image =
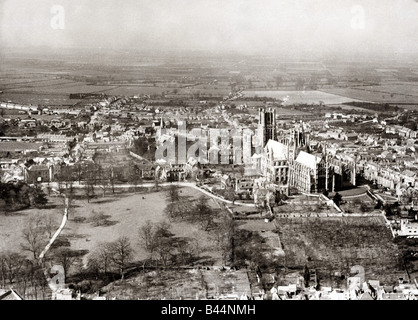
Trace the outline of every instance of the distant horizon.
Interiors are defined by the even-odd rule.
[[[393,53],[389,54],[385,52],[377,53],[359,52],[355,53],[333,52],[324,52],[312,50],[298,50],[292,53],[284,52],[259,52],[251,53],[232,50],[220,52],[202,49],[178,48],[167,50],[156,51],[152,49],[146,49],[95,47],[70,47],[50,48],[47,46],[37,46],[23,47],[5,46],[0,51],[0,56],[7,58],[15,58],[15,54],[28,59],[36,59],[43,55],[59,57],[69,55],[77,55],[96,56],[100,53],[107,57],[117,55],[126,55],[126,56],[138,54],[144,57],[169,58],[204,57],[212,58],[221,57],[239,57],[248,59],[262,57],[281,59],[281,62],[317,62],[322,61],[361,62],[376,62],[380,61],[389,62],[393,61],[400,63],[414,63],[413,59],[418,59],[418,52],[413,51],[409,52]]]
[[[216,55],[238,54],[245,56],[259,56],[279,55],[299,58],[304,55],[323,57],[335,56],[372,58],[405,59],[418,56],[418,3],[414,0],[233,0],[226,1],[214,0],[139,0],[125,0],[121,2],[114,0],[35,0],[3,0],[1,4],[0,27],[0,54],[13,50],[29,50],[50,52],[59,52],[63,50],[105,50],[117,52],[150,52],[155,55],[192,53]]]

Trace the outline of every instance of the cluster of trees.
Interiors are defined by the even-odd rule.
[[[0,267],[1,287],[6,288],[13,286],[22,295],[34,299],[46,299],[48,286],[41,266],[35,261],[28,259],[22,254],[11,251],[0,252]]]
[[[172,265],[187,265],[193,262],[196,257],[199,248],[196,239],[181,237],[176,237],[171,231],[171,226],[168,222],[152,223],[148,220],[139,230],[139,241],[142,247],[146,250],[149,255],[148,260],[158,266],[159,264],[165,267]]]
[[[102,190],[103,197],[109,189],[114,193],[115,191],[115,185],[118,183],[128,183],[133,184],[135,188],[143,183],[142,172],[141,168],[136,162],[132,160],[125,165],[122,165],[115,160],[111,159],[106,159],[104,162],[98,153],[93,158],[93,162],[80,162],[71,167],[64,164],[58,169],[55,175],[55,179],[58,184],[58,188],[61,193],[66,190],[72,191],[73,182],[84,183],[86,195],[88,199],[95,197],[94,188],[98,187]]]
[[[17,210],[27,208],[32,206],[39,207],[46,205],[47,201],[46,195],[39,186],[30,186],[23,182],[19,182],[15,183],[0,183],[0,199],[4,200],[6,205],[7,210]]]
[[[155,156],[156,146],[155,139],[150,139],[146,137],[139,137],[133,141],[133,144],[132,151],[137,154],[149,160],[154,160]]]
[[[44,271],[45,266],[44,264],[46,260],[51,260],[59,261],[59,251],[54,247],[50,252],[51,254],[43,261],[39,261],[39,255],[55,232],[57,228],[57,224],[53,216],[49,214],[37,214],[30,217],[22,232],[22,240],[20,244],[21,251],[9,250],[0,253],[0,267],[1,287],[6,288],[13,286],[23,297],[31,299],[43,299],[47,298],[49,290],[47,280]]]
[[[126,274],[128,268],[132,262],[134,251],[131,244],[130,240],[125,236],[121,236],[116,240],[112,242],[103,243],[97,247],[97,248],[90,256],[88,260],[88,269],[93,272],[98,276],[102,275],[107,276],[109,272],[113,271],[116,269],[120,276],[123,281]]]
[[[58,191],[61,193],[73,194],[73,183],[77,181],[80,183],[84,181],[84,189],[87,200],[89,201],[96,196],[95,189],[100,189],[102,195],[105,196],[107,191],[115,192],[115,186],[118,182],[123,181],[127,178],[128,182],[132,183],[136,186],[142,183],[141,173],[138,167],[132,162],[126,167],[121,167],[116,164],[108,166],[105,166],[99,163],[90,162],[92,163],[79,163],[73,166],[62,166],[55,177],[58,184]]]
[[[198,199],[193,201],[181,196],[180,195],[177,187],[173,185],[169,189],[167,193],[168,203],[165,212],[171,221],[185,221],[198,224],[203,231],[207,231],[211,233],[222,255],[223,264],[229,264],[234,262],[234,250],[235,246],[234,241],[235,234],[237,230],[236,223],[226,210],[222,212],[216,211],[208,205],[208,199],[204,196],[199,197]],[[178,250],[180,245],[183,250],[185,244],[187,249],[191,249],[184,243],[180,243],[177,241],[175,246],[171,249]],[[193,256],[189,255],[190,259]]]
[[[54,218],[49,214],[36,214],[38,215],[31,216],[25,227],[22,232],[23,243],[21,243],[21,248],[25,251],[29,251],[34,261],[38,259],[40,253],[45,246],[48,241],[53,235],[57,228],[57,225]]]
[[[250,198],[253,196],[250,194],[247,195],[249,196],[238,195],[235,191],[233,187],[228,187],[224,189],[216,188],[212,191],[215,191],[213,192],[227,200],[234,202],[239,199],[241,200],[245,198],[246,199]]]
[[[386,216],[392,216],[399,215],[399,203],[397,202],[393,203],[388,203],[384,205],[382,203],[382,207],[384,211]]]
[[[170,221],[187,221],[193,223],[198,223],[203,230],[207,231],[214,226],[214,219],[217,214],[207,203],[208,199],[204,196],[202,196],[196,200],[190,200],[186,197],[180,195],[177,186],[171,185],[168,190],[167,195],[168,204],[165,211]]]
[[[366,109],[373,110],[381,112],[383,111],[386,112],[398,112],[399,108],[398,106],[392,105],[386,103],[384,104],[379,104],[366,102],[362,102],[350,101],[352,102],[347,102],[342,104],[358,107],[360,107]]]

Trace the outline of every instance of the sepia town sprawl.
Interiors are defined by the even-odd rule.
[[[416,165],[418,103],[417,84],[417,1],[397,0],[389,4],[374,0],[342,3],[280,0],[262,4],[255,1],[124,1],[75,1],[65,2],[7,0],[2,2],[0,69],[0,300],[135,300],[140,299],[209,300],[416,300],[418,296],[417,277],[418,187]]]

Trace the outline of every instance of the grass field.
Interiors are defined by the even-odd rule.
[[[32,216],[43,214],[51,216],[56,224],[57,229],[62,219],[62,203],[60,198],[50,198],[47,207],[42,209],[33,208],[6,214],[2,213],[0,215],[0,252],[8,250],[24,254],[31,258],[31,253],[29,252],[22,251],[21,247],[21,243],[24,243],[22,233],[27,224]],[[45,238],[44,240],[45,246],[48,240],[49,239]]]
[[[73,207],[70,212],[68,221],[59,239],[69,239],[71,250],[87,250],[91,253],[101,242],[111,242],[122,236],[128,236],[135,251],[134,260],[147,259],[147,254],[139,243],[138,229],[148,220],[152,222],[168,221],[164,211],[166,204],[166,195],[164,191],[148,193],[130,193],[113,195],[109,192],[105,198],[100,196],[89,203],[85,200],[73,200]],[[53,215],[57,227],[61,223],[63,208],[61,198],[55,197],[49,197],[48,207],[44,209],[29,209],[7,214],[0,214],[0,251],[8,250],[22,252],[20,245],[23,241],[22,232],[32,215],[41,214]],[[202,231],[198,225],[185,222],[172,222],[172,231],[176,236],[192,238],[198,240],[200,257],[207,259],[208,263],[217,263],[221,258],[215,247],[213,238],[207,233]],[[102,212],[107,218],[108,224],[104,226],[94,226],[90,221],[93,210],[98,213]],[[199,191],[188,188],[181,188],[181,195],[186,195],[190,198],[196,198],[202,195]],[[218,208],[214,202],[207,202],[214,208]],[[84,222],[78,222],[76,218],[81,221],[84,217]],[[48,239],[44,239],[46,244]]]
[[[138,231],[140,227],[148,220],[155,223],[164,221],[168,221],[164,211],[166,204],[166,194],[163,190],[159,192],[130,194],[112,196],[100,197],[88,203],[84,200],[79,200],[75,201],[75,208],[62,234],[62,237],[69,238],[71,245],[71,249],[94,251],[100,243],[113,241],[121,236],[125,236],[129,238],[135,251],[134,256],[134,260],[140,260],[148,258],[147,253],[140,245]],[[220,257],[214,247],[213,239],[205,232],[204,232],[196,225],[185,222],[171,222],[172,227],[171,231],[178,237],[185,237],[195,239],[198,241],[200,256],[216,262]],[[109,224],[105,226],[95,226],[88,221],[92,214],[93,210],[96,212],[101,212],[106,215]],[[192,198],[201,197],[201,193],[189,188],[183,188],[181,195],[186,195]],[[78,222],[74,221],[75,216],[82,219],[85,218],[84,222]]]

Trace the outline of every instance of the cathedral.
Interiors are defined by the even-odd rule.
[[[353,185],[356,183],[355,178],[356,174],[355,165],[355,161],[347,160],[346,157],[336,156],[327,152],[326,144],[321,149],[313,150],[310,143],[310,134],[304,130],[303,125],[296,124],[295,127],[280,136],[277,135],[276,114],[275,110],[271,108],[267,110],[259,109],[259,137],[262,148],[256,158],[255,167],[261,172],[268,183],[274,185],[276,191],[288,195],[290,192],[290,188],[296,188],[299,192],[308,193],[321,193],[327,191],[334,191],[338,190],[343,186],[343,182],[347,180]]]

